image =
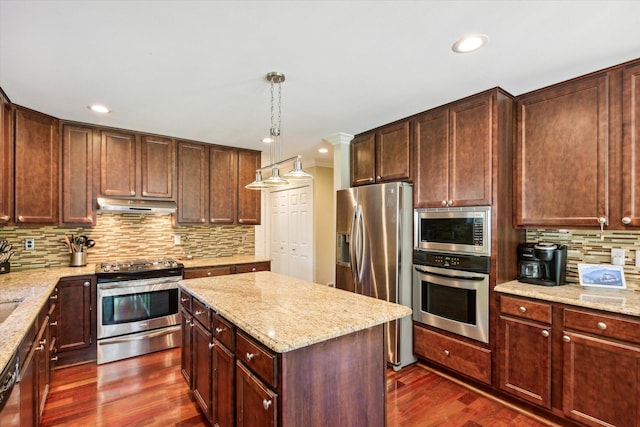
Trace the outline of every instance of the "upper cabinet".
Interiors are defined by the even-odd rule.
[[[237,187],[238,197],[237,223],[245,225],[259,225],[261,217],[261,191],[251,190],[245,188],[246,185],[254,181],[257,169],[260,167],[261,153],[256,151],[239,150],[238,155],[238,183]]]
[[[15,113],[15,192],[14,196],[15,210],[15,223],[20,224],[57,224],[59,219],[59,155],[60,151],[59,128],[58,120],[47,115],[16,106]]]
[[[95,213],[93,199],[93,158],[94,132],[93,128],[68,124],[63,124],[62,130],[62,224],[89,225],[95,224]]]
[[[169,138],[131,133],[113,130],[100,130],[100,179],[99,194],[107,196],[174,200],[175,160],[175,141]]]
[[[210,146],[209,149],[209,220],[211,224],[233,224],[236,218],[238,194],[238,151],[222,147]]]
[[[638,129],[640,93],[640,63],[636,61],[565,82],[523,95],[518,99],[516,150],[516,206],[515,213],[517,224],[522,227],[624,229],[640,226],[640,201],[637,196],[640,171]]]
[[[4,225],[13,221],[13,122],[11,105],[4,93],[0,89],[0,225]]]
[[[411,180],[411,166],[410,157],[411,149],[409,120],[387,125],[377,130],[358,135],[351,143],[351,186],[407,180]]]
[[[509,146],[511,139],[510,130],[511,98],[497,88],[418,115],[412,121],[412,134],[414,150],[414,206],[418,208],[492,205],[493,201],[492,187],[494,176],[498,176],[496,160],[499,154],[508,156],[510,152]]]
[[[183,141],[178,141],[178,204],[176,221],[180,224],[196,224],[203,225],[207,224],[208,212],[208,193],[209,189],[208,180],[209,163],[208,154],[208,145]]]

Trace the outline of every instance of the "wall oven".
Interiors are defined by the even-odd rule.
[[[416,250],[414,254],[413,277],[413,319],[418,322],[444,330],[485,343],[489,343],[489,275],[490,257],[422,251]]]
[[[462,207],[414,209],[414,248],[427,251],[434,251],[461,254],[470,254],[484,256],[490,256],[491,250],[491,207],[486,206],[482,207]]]
[[[136,261],[114,264],[103,264],[98,270],[97,301],[97,362],[100,364],[161,350],[179,346],[181,341],[180,328],[180,294],[178,283],[182,277],[182,265],[170,260]]]

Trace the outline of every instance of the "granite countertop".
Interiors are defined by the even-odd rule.
[[[241,329],[277,353],[286,352],[361,330],[410,315],[412,310],[408,307],[270,272],[265,271],[207,278],[182,280],[179,285]]]
[[[183,259],[179,259],[179,262],[183,263],[185,268],[207,267],[220,266],[235,264],[244,264],[258,262],[267,262],[272,261],[268,258],[258,257],[254,255],[232,255],[234,256],[222,257],[203,258]]]
[[[607,289],[583,287],[579,285],[569,285],[550,287],[528,284],[515,280],[497,285],[494,290],[501,293],[526,297],[594,309],[635,316],[640,316],[640,292],[629,290],[621,290]]]
[[[4,369],[32,324],[61,277],[91,275],[95,274],[95,264],[90,264],[86,266],[80,267],[43,268],[9,273],[0,275],[0,302],[21,300],[21,302],[5,321],[0,324],[0,372]]]

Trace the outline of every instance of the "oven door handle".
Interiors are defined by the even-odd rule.
[[[142,334],[138,335],[119,338],[105,339],[99,341],[101,345],[115,344],[141,340],[158,337],[171,334],[181,329],[181,326],[174,326],[176,327],[166,328],[162,330],[150,333]]]
[[[454,275],[447,275],[424,270],[417,267],[414,267],[415,270],[421,273],[435,276],[450,279],[460,280],[473,281],[482,281],[486,278],[482,276],[476,276]]]

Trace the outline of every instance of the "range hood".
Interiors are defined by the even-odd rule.
[[[97,199],[98,209],[102,211],[111,211],[135,213],[146,214],[144,213],[155,214],[171,214],[176,213],[177,207],[176,203],[171,201],[136,200],[99,197]]]

